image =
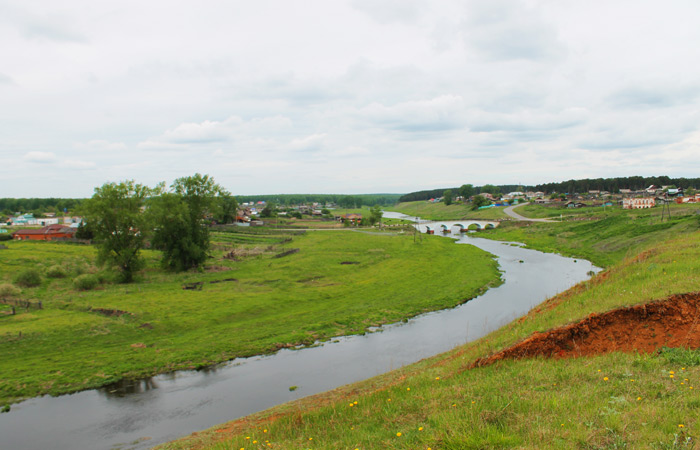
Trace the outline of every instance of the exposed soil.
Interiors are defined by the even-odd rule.
[[[561,358],[585,356],[617,351],[628,352],[653,352],[665,346],[670,347],[700,348],[700,292],[674,295],[666,299],[645,304],[622,308],[599,314],[592,314],[579,322],[533,335],[523,341],[492,355],[475,361],[471,367],[477,367],[487,365],[503,359],[514,359],[537,356]]]

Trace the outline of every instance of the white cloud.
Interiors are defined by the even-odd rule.
[[[55,153],[50,152],[46,152],[32,151],[34,152],[29,152],[25,154],[24,159],[31,162],[44,164],[47,163],[55,163],[58,159]]]
[[[543,0],[443,0],[431,3],[419,0],[308,0],[302,9],[292,2],[231,2],[212,0],[203,5],[124,0],[118,4],[70,0],[40,3],[8,0],[0,4],[0,93],[0,157],[12,164],[14,177],[41,176],[31,185],[13,183],[6,196],[87,196],[105,180],[136,179],[148,185],[197,172],[210,174],[234,193],[407,191],[444,185],[552,181],[580,176],[629,175],[649,170],[674,176],[698,176],[697,137],[700,121],[700,4],[691,0],[671,2],[554,2]],[[64,177],[55,169],[81,170],[79,177]]]

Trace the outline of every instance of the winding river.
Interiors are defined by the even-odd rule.
[[[516,245],[467,236],[454,236],[458,243],[474,245],[496,256],[503,274],[504,284],[456,308],[424,314],[406,322],[384,326],[377,332],[359,336],[342,337],[315,347],[298,350],[282,350],[273,355],[239,359],[206,370],[176,372],[134,382],[57,397],[39,397],[14,405],[9,413],[0,414],[0,449],[67,449],[142,449],[295,399],[368,378],[440,353],[480,337],[527,313],[533,306],[587,278],[590,270],[598,270],[588,262],[526,249]]]

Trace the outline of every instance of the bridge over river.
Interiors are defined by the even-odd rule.
[[[437,231],[445,234],[452,233],[462,233],[470,230],[479,231],[487,229],[492,229],[497,227],[501,223],[497,221],[478,220],[464,219],[465,220],[451,221],[443,221],[421,222],[415,225],[421,233],[433,234]]]

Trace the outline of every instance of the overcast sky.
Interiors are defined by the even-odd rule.
[[[406,192],[465,184],[532,184],[570,179],[639,175],[700,176],[700,9],[699,1],[537,0],[319,0],[191,1],[0,0],[0,197],[87,197],[104,182],[131,179],[150,185],[197,173],[209,174],[234,194]]]

